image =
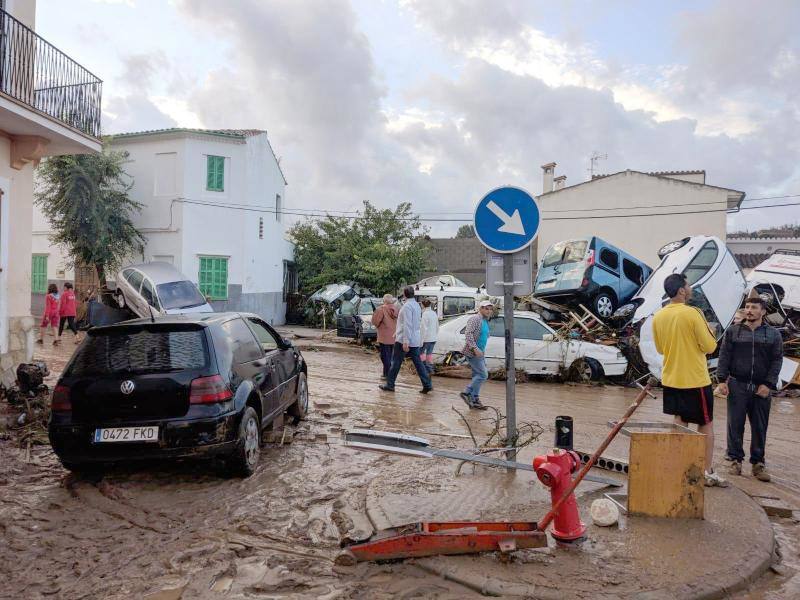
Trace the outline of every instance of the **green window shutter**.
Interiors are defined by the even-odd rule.
[[[225,157],[217,156],[207,155],[207,190],[214,191],[224,191],[224,173]]]
[[[216,184],[216,188],[220,191],[224,191],[224,169],[225,161],[224,157],[217,157],[217,163],[216,178],[215,180]]]
[[[201,257],[198,281],[201,293],[209,297],[214,300],[227,300],[228,296],[228,258],[206,257]]]
[[[46,293],[48,281],[47,276],[47,256],[39,255],[34,255],[32,258],[32,293]]]

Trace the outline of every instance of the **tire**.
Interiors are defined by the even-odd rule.
[[[260,458],[261,430],[258,414],[252,407],[247,406],[243,412],[239,427],[236,448],[233,454],[227,461],[230,469],[234,474],[243,477],[249,477],[255,472]]]
[[[366,342],[360,329],[356,329],[355,340],[356,338],[357,345],[362,346],[364,346]]]
[[[664,245],[658,251],[657,255],[659,259],[676,250],[682,247],[689,242],[690,238],[689,237],[677,240]]]
[[[297,424],[303,419],[304,419],[308,411],[309,397],[307,382],[307,378],[305,373],[300,373],[297,385],[297,400],[287,409],[287,413],[293,418],[293,424]]]
[[[598,381],[602,379],[604,374],[602,367],[597,360],[589,357],[583,357],[574,361],[570,367],[571,379],[581,382]]]
[[[601,291],[593,299],[592,304],[593,312],[603,320],[609,319],[614,313],[616,303],[613,294],[607,291]]]

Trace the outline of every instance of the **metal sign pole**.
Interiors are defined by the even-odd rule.
[[[516,420],[515,387],[514,336],[514,297],[513,254],[504,254],[503,259],[503,269],[505,332],[506,381],[506,428],[507,438],[506,445],[510,447],[516,446]],[[507,460],[515,462],[517,453],[516,448],[507,451]]]

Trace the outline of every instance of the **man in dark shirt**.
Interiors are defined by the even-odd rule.
[[[729,472],[734,475],[741,475],[744,456],[743,439],[745,420],[749,417],[751,432],[750,460],[753,476],[762,481],[770,481],[770,476],[765,465],[765,446],[771,401],[771,390],[776,389],[783,358],[783,343],[779,332],[763,322],[766,311],[766,303],[760,297],[746,299],[743,321],[728,328],[721,343],[717,375],[720,382],[718,392],[728,396],[727,457]]]

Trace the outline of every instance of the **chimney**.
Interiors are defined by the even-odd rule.
[[[543,173],[543,189],[542,193],[545,194],[553,191],[554,171],[556,165],[555,161],[541,166]]]
[[[555,178],[554,181],[555,185],[555,189],[556,191],[564,188],[566,184],[567,175],[562,175],[560,176]]]

